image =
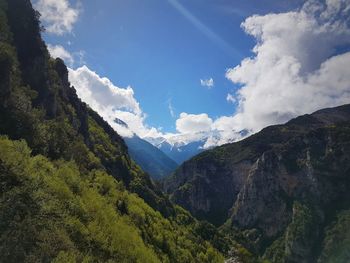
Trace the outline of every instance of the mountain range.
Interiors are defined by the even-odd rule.
[[[204,150],[203,147],[208,135],[205,133],[197,134],[195,140],[187,142],[178,138],[167,139],[163,137],[155,138],[141,138],[131,131],[126,123],[122,120],[116,118],[114,122],[126,129],[130,130],[132,137],[125,136],[124,140],[128,147],[129,153],[135,162],[154,179],[157,180],[169,175],[182,163]]]
[[[220,137],[220,132],[199,132],[192,134],[173,135],[167,138],[163,137],[149,137],[141,138],[129,129],[128,124],[122,120],[117,118],[113,121],[119,125],[128,130],[132,137],[127,136],[123,137],[128,147],[130,155],[143,170],[149,173],[152,178],[158,180],[170,175],[177,167],[194,156],[210,148],[214,148],[212,146],[206,149],[206,144],[209,138],[217,137],[218,141]],[[249,133],[246,131],[242,131],[238,133],[240,138],[246,137]]]
[[[204,140],[187,143],[175,143],[171,145],[166,138],[146,138],[142,139],[130,130],[127,123],[120,119],[117,118],[113,121],[124,128],[129,130],[132,137],[125,136],[124,140],[128,148],[128,152],[136,163],[154,179],[157,180],[169,175],[184,161],[192,157],[202,151],[202,147],[204,144]]]
[[[203,148],[207,138],[207,134],[203,133],[196,135],[196,139],[188,142],[179,140],[179,138],[175,138],[178,140],[169,140],[163,137],[157,138],[144,138],[148,141],[163,152],[172,159],[179,165],[185,161],[196,155],[204,150]]]

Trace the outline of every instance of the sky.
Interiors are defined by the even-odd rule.
[[[323,108],[350,103],[350,0],[305,0],[254,0],[250,1],[236,0],[83,0],[31,0],[41,14],[41,21],[46,29],[44,36],[52,56],[63,58],[69,68],[70,81],[77,91],[79,97],[93,108],[123,136],[131,136],[135,133],[145,139],[164,138],[173,143],[180,142],[186,143],[205,137],[205,147],[210,147],[238,140],[269,125],[283,123],[294,117]],[[114,122],[116,117],[129,124],[127,128]]]

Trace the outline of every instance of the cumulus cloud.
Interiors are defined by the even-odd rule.
[[[182,112],[184,113],[181,113],[179,118],[176,121],[176,128],[178,132],[186,134],[187,133],[195,133],[199,132],[210,131],[211,130],[211,126],[213,122],[211,118],[206,114],[205,113],[201,114],[189,114]]]
[[[134,97],[134,92],[131,87],[123,88],[116,87],[108,78],[101,77],[95,72],[91,70],[86,66],[75,69],[69,69],[69,79],[71,83],[77,91],[78,96],[94,110],[98,112],[115,130],[123,136],[132,137],[134,132],[143,137],[148,136],[152,137],[158,135],[157,129],[147,127],[144,123],[146,116],[142,111],[137,101]],[[115,122],[116,117],[127,123],[128,128]]]
[[[48,44],[48,47],[47,45],[50,55],[54,58],[60,58],[66,62],[69,66],[72,66],[74,63],[74,59],[72,54],[66,50],[63,46],[59,45],[54,45]]]
[[[350,102],[350,52],[340,52],[350,45],[350,18],[349,14],[350,6],[350,0],[329,0],[324,3],[317,1],[307,1],[301,9],[296,11],[277,14],[270,14],[262,16],[255,15],[246,19],[242,26],[245,31],[256,39],[257,43],[253,49],[254,56],[244,59],[241,64],[227,71],[226,77],[233,82],[242,85],[241,89],[237,92],[239,105],[237,113],[233,116],[220,119],[214,122],[228,126],[235,131],[246,129],[255,132],[268,125],[284,122],[298,115],[312,112],[320,108],[336,106]]]
[[[76,7],[71,7],[68,0],[39,0],[35,2],[34,6],[41,14],[41,20],[44,24],[47,32],[59,35],[63,35],[64,33],[68,33],[72,32],[73,26],[76,22],[80,13],[80,8],[78,4]]]
[[[213,78],[208,78],[210,79],[200,79],[200,82],[201,86],[208,87],[206,88],[210,89],[214,86],[214,82]]]

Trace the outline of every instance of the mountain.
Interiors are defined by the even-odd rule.
[[[221,144],[222,138],[224,131],[217,130],[213,130],[208,132],[198,132],[190,134],[176,134],[169,136],[166,138],[162,137],[154,138],[149,137],[143,138],[158,148],[162,151],[168,156],[179,164],[179,165],[188,160],[194,156],[202,152],[206,149],[213,148],[213,146],[208,146],[208,142],[211,142],[210,145],[215,144]],[[241,138],[247,137],[250,131],[244,130],[238,132],[236,131],[231,131],[232,139],[228,142],[233,142]],[[227,142],[227,139],[224,140]]]
[[[174,138],[168,139],[160,137],[161,138],[144,138],[149,142],[163,152],[178,164],[180,164],[203,151],[203,147],[206,141],[206,134],[196,134],[196,140],[187,142],[185,137],[184,139],[178,137]]]
[[[150,174],[153,179],[160,179],[166,176],[171,174],[178,166],[178,164],[167,156],[165,153],[145,140],[142,139],[136,135],[130,138],[124,136],[124,140],[128,147],[130,155],[135,162],[146,172]]]
[[[236,143],[228,144],[206,151],[186,162],[177,169],[173,175],[166,180],[164,187],[173,201],[187,209],[197,218],[207,220],[234,236],[249,248],[253,252],[272,262],[350,262],[349,248],[350,244],[350,104],[338,107],[320,110],[312,114],[298,117],[285,124],[268,127],[256,134]]]
[[[177,168],[178,164],[171,159],[162,151],[145,140],[142,139],[130,130],[128,124],[119,118],[115,118],[114,122],[119,125],[128,130],[134,136],[130,137],[124,137],[124,140],[128,147],[128,151],[133,160],[146,172],[154,179],[160,179],[168,175],[172,172]]]
[[[125,142],[101,117],[78,98],[75,90],[68,81],[68,71],[62,60],[51,58],[41,37],[40,14],[33,9],[30,0],[0,0],[0,256],[0,262],[199,262],[223,262],[223,255],[233,243],[225,238],[212,225],[195,220],[187,211],[173,204],[153,183],[148,174],[142,171],[129,156]]]
[[[198,141],[191,142],[187,144],[177,143],[174,145],[172,145],[165,141],[158,146],[160,150],[161,150],[171,158],[177,162],[177,164],[181,164],[185,161],[198,154],[203,151],[203,146],[205,142],[205,141],[202,140]]]

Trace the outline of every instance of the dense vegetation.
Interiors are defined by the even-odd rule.
[[[0,135],[0,240],[0,262],[223,262],[223,256],[218,250],[227,251],[229,243],[214,230],[205,236],[201,228],[202,224],[194,219],[188,212],[172,204],[154,185],[149,177],[130,159],[126,145],[119,135],[97,114],[78,99],[74,88],[69,85],[67,69],[62,60],[50,58],[45,43],[41,40],[40,14],[34,11],[29,0],[0,0]]]
[[[3,136],[0,140],[0,181],[1,185],[0,208],[0,253],[2,262],[76,262],[208,262],[221,262],[223,257],[211,247],[208,242],[194,235],[190,230],[198,224],[189,214],[180,208],[176,208],[176,216],[171,220],[167,220],[158,212],[149,207],[145,202],[136,195],[128,193],[122,184],[101,170],[95,170],[82,174],[75,163],[59,160],[52,162],[40,155],[31,158],[31,151],[24,141],[11,141]]]
[[[322,245],[323,249],[320,258],[320,262],[335,262],[333,263],[349,262],[350,260],[350,210],[346,210],[339,212],[336,218],[326,229],[326,233],[325,238]]]

